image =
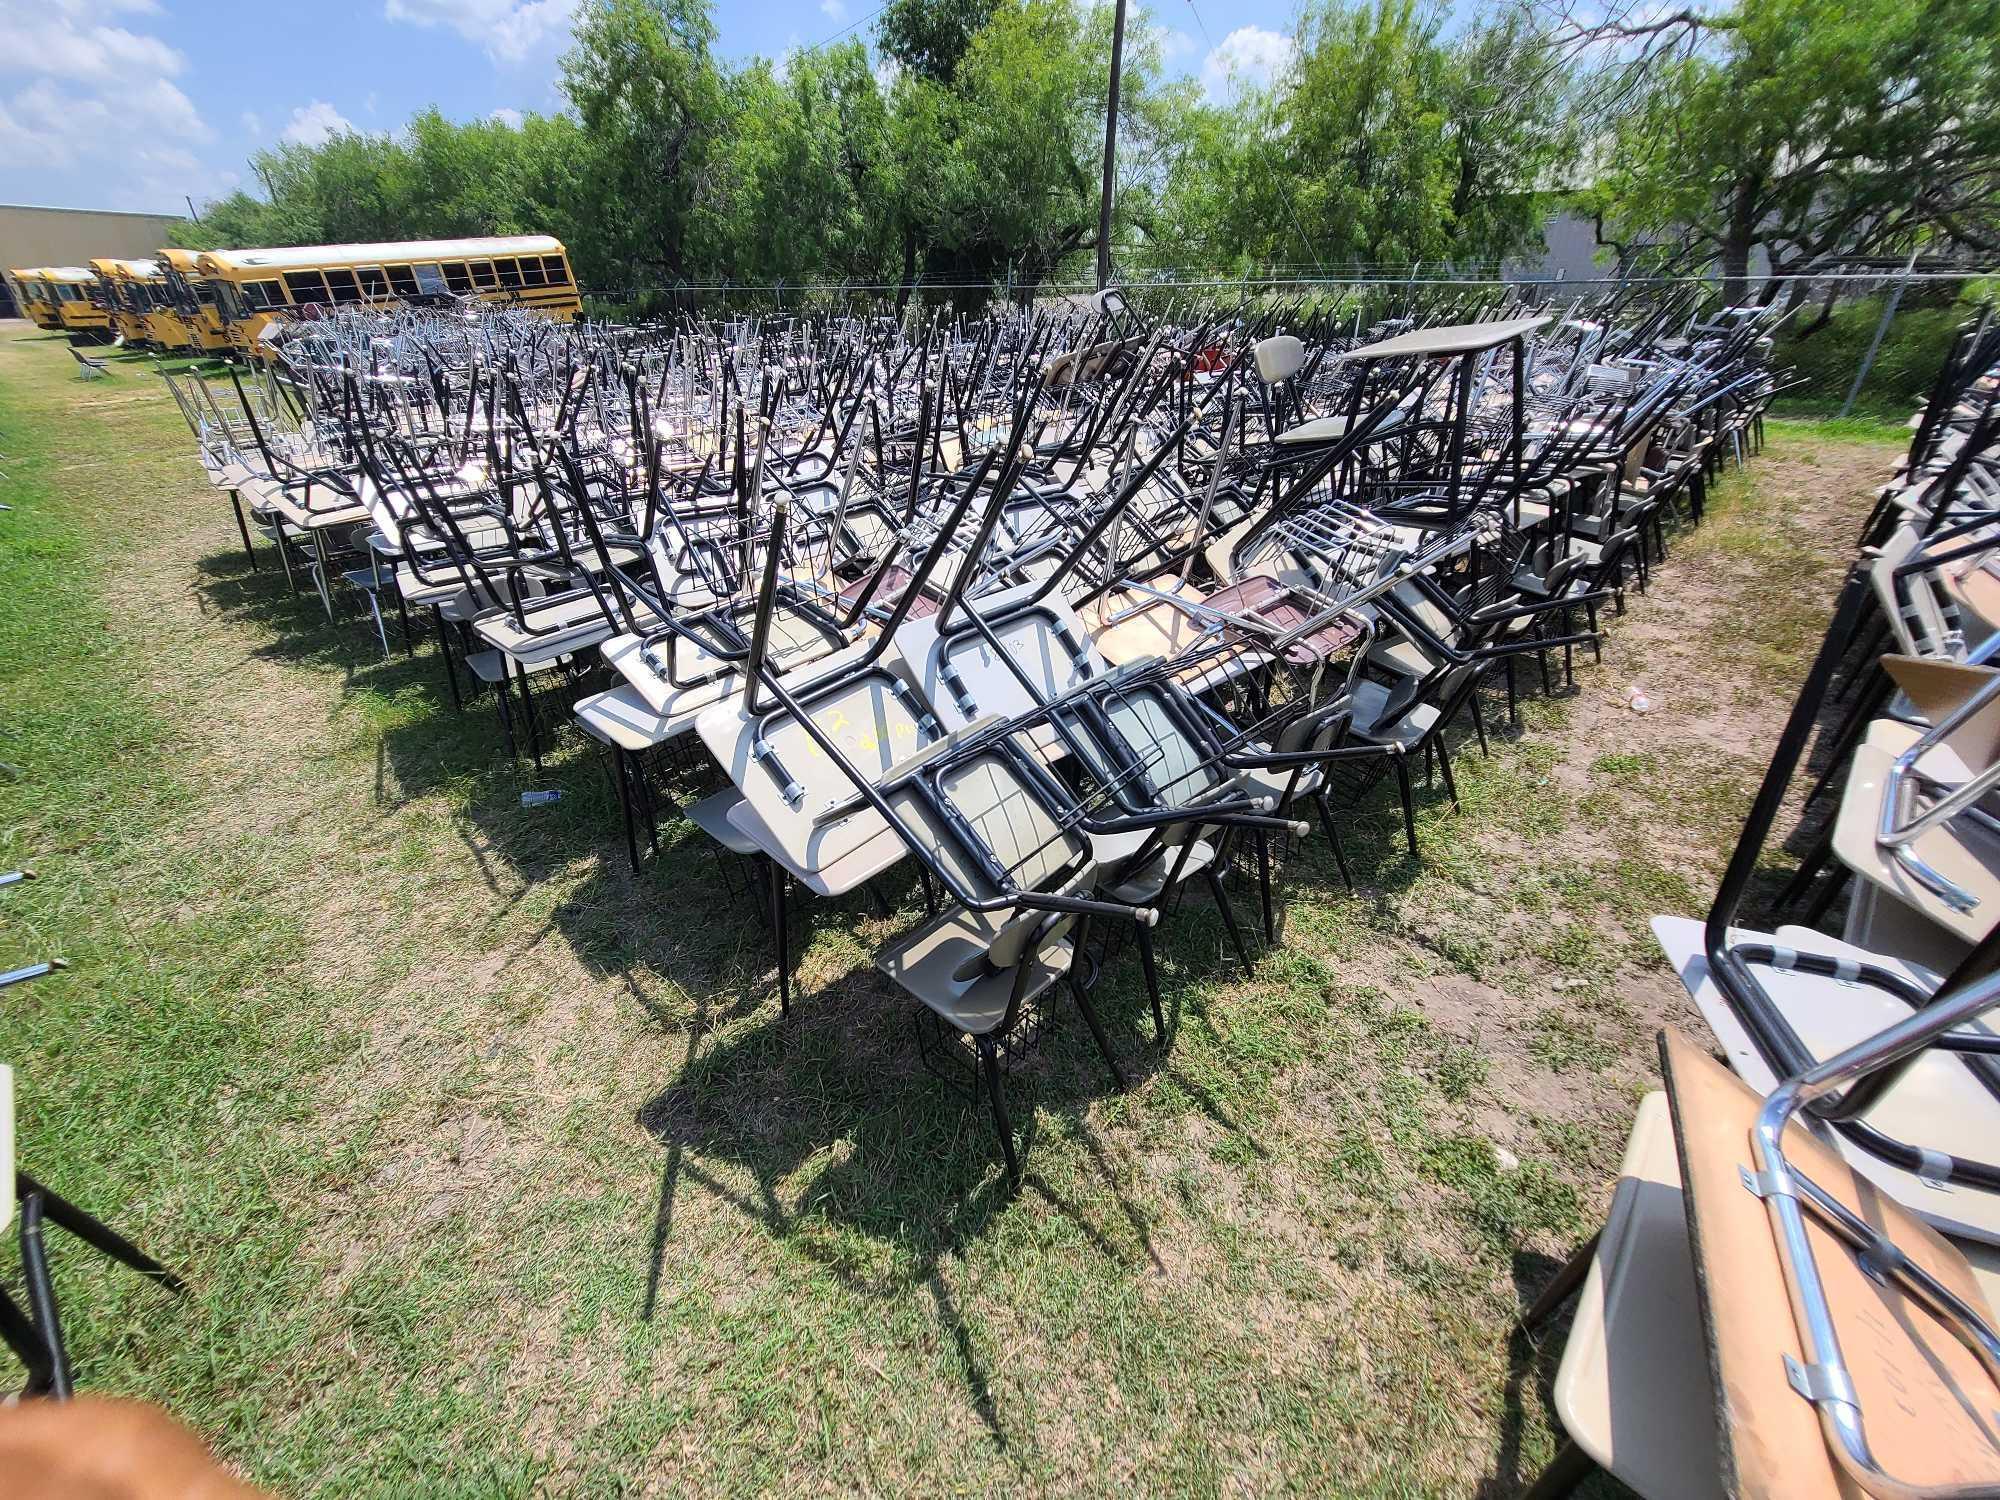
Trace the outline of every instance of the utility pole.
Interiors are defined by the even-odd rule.
[[[1116,162],[1116,138],[1122,68],[1122,54],[1126,15],[1126,0],[1116,0],[1113,43],[1110,66],[1096,263],[1096,281],[1100,290],[1108,284],[1111,271],[1110,242]]]

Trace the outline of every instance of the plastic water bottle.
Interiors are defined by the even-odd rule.
[[[525,791],[521,796],[521,804],[524,808],[550,805],[559,801],[564,793],[559,789]]]

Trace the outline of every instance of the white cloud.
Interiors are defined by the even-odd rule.
[[[355,127],[330,104],[320,100],[316,100],[294,110],[289,121],[280,134],[280,139],[286,143],[311,147],[321,145],[336,135],[355,133]]]
[[[187,58],[162,38],[108,23],[106,18],[158,14],[154,0],[0,0],[0,167],[31,173],[87,174],[85,196],[156,206],[174,201],[186,190],[205,187],[210,175],[189,148],[214,140],[215,133],[174,80],[187,70]],[[61,195],[74,191],[66,181]]]
[[[493,61],[514,64],[522,62],[546,43],[568,33],[574,0],[385,0],[385,18],[426,27],[443,26],[481,47]]]
[[[489,120],[509,126],[510,128],[519,129],[525,120],[521,111],[508,107],[499,107],[489,113]]]
[[[804,47],[803,39],[794,31],[788,35],[785,45],[772,64],[773,75],[781,83],[788,82],[791,68],[796,57],[800,55]]]
[[[848,10],[844,0],[821,0],[819,8],[828,20],[837,24],[844,23],[848,18]]]
[[[254,141],[262,140],[264,132],[264,125],[260,115],[253,111],[245,111],[239,118],[245,134]]]
[[[378,112],[379,94],[371,90],[364,98],[363,105],[364,111],[372,117]]]
[[[1245,26],[1232,31],[1209,53],[1202,66],[1201,79],[1205,94],[1212,102],[1220,102],[1245,88],[1266,86],[1291,63],[1294,50],[1293,40],[1279,33],[1255,26]]]
[[[1199,50],[1199,45],[1194,37],[1183,31],[1169,30],[1160,35],[1159,46],[1162,61],[1170,65],[1182,59],[1194,56]]]

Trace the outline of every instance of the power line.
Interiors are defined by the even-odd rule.
[[[868,14],[852,22],[827,38],[807,46],[797,49],[797,54],[801,55],[820,50],[839,40],[879,17],[896,1],[886,0],[884,3]]]
[[[1286,183],[1284,172],[1278,171],[1274,176],[1293,228],[1308,256],[1312,258],[1315,267],[1323,269],[1310,238],[1305,233]],[[1211,56],[1217,51],[1194,0],[1186,0]]]

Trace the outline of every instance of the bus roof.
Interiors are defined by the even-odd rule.
[[[107,272],[142,279],[160,279],[163,275],[159,263],[150,259],[98,258],[92,260],[91,265],[101,275]]]
[[[209,251],[202,257],[220,269],[234,271],[298,269],[485,258],[499,255],[564,254],[563,244],[552,236],[523,236],[265,249]]]
[[[84,266],[44,267],[38,274],[43,279],[62,282],[86,282],[98,279],[96,273]]]

